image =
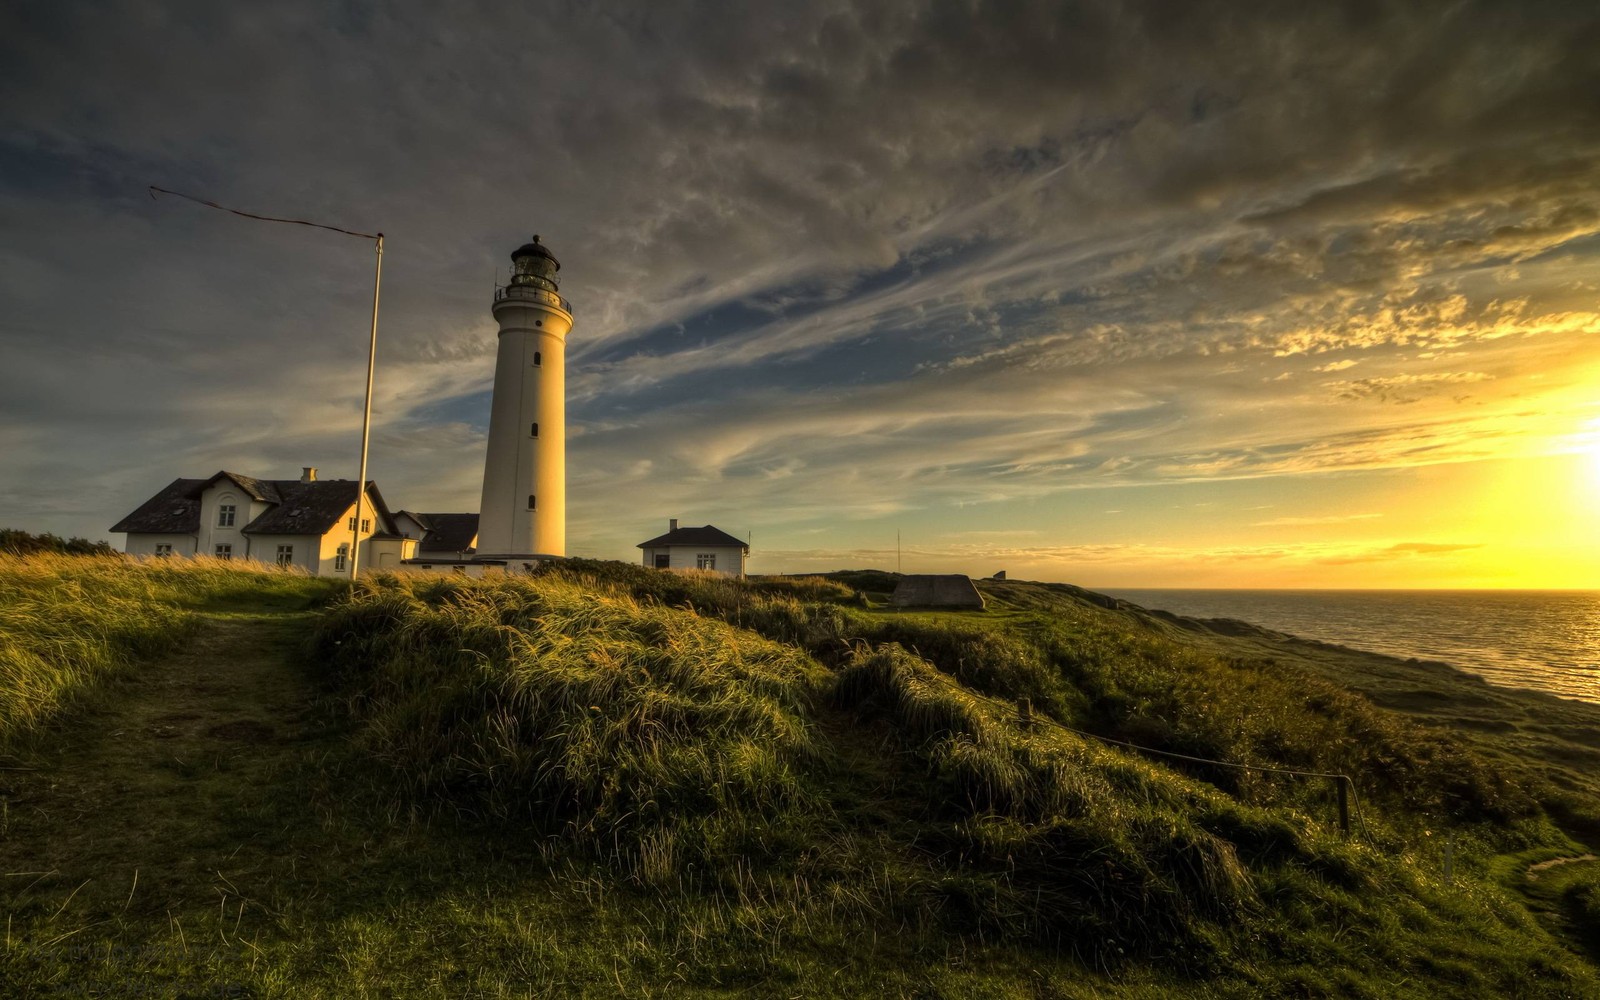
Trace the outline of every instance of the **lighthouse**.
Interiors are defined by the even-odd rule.
[[[560,264],[537,235],[512,253],[513,270],[509,285],[496,289],[492,312],[499,325],[497,358],[480,510],[477,555],[478,560],[512,560],[565,555],[565,434],[564,363],[565,341],[573,322],[572,305],[559,294],[556,277]]]

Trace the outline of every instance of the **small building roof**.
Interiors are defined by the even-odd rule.
[[[418,547],[418,553],[456,553],[473,550],[478,532],[479,513],[421,513],[405,511],[427,530]]]
[[[748,553],[749,547],[747,543],[711,525],[698,527],[680,527],[644,542],[639,543],[636,547],[645,548],[669,547],[678,545],[708,547],[739,547]]]
[[[901,578],[891,598],[891,605],[897,607],[947,607],[983,609],[985,605],[984,599],[968,576],[960,574],[943,575],[909,575]]]

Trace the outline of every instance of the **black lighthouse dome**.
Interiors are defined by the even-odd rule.
[[[533,285],[552,291],[558,290],[555,274],[560,268],[559,260],[541,243],[539,235],[534,235],[531,241],[517,248],[511,255],[513,266],[512,285]]]

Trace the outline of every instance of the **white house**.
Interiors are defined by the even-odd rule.
[[[354,480],[317,480],[315,468],[306,467],[298,480],[266,480],[221,470],[208,479],[177,479],[108,530],[127,533],[125,551],[133,555],[172,556],[208,555],[223,559],[251,559],[301,567],[314,575],[349,574],[352,535],[360,534],[363,566],[376,569],[399,568],[401,561],[414,555],[421,539],[402,535],[375,484],[367,482],[362,505],[357,508]]]
[[[669,529],[667,533],[638,544],[643,551],[644,566],[662,569],[700,569],[740,578],[744,576],[744,563],[750,547],[739,539],[711,525],[679,528],[678,519],[669,519]]]

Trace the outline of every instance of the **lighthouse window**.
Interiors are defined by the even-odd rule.
[[[539,436],[539,426],[537,422],[532,422],[531,427],[530,436],[535,438]]]
[[[533,356],[533,366],[541,366],[542,362],[542,357],[541,352],[535,352]]]
[[[535,326],[538,327],[542,327],[542,320],[536,320],[535,322]]]
[[[536,509],[536,500],[534,494],[530,494],[528,497],[528,509],[531,511]]]

